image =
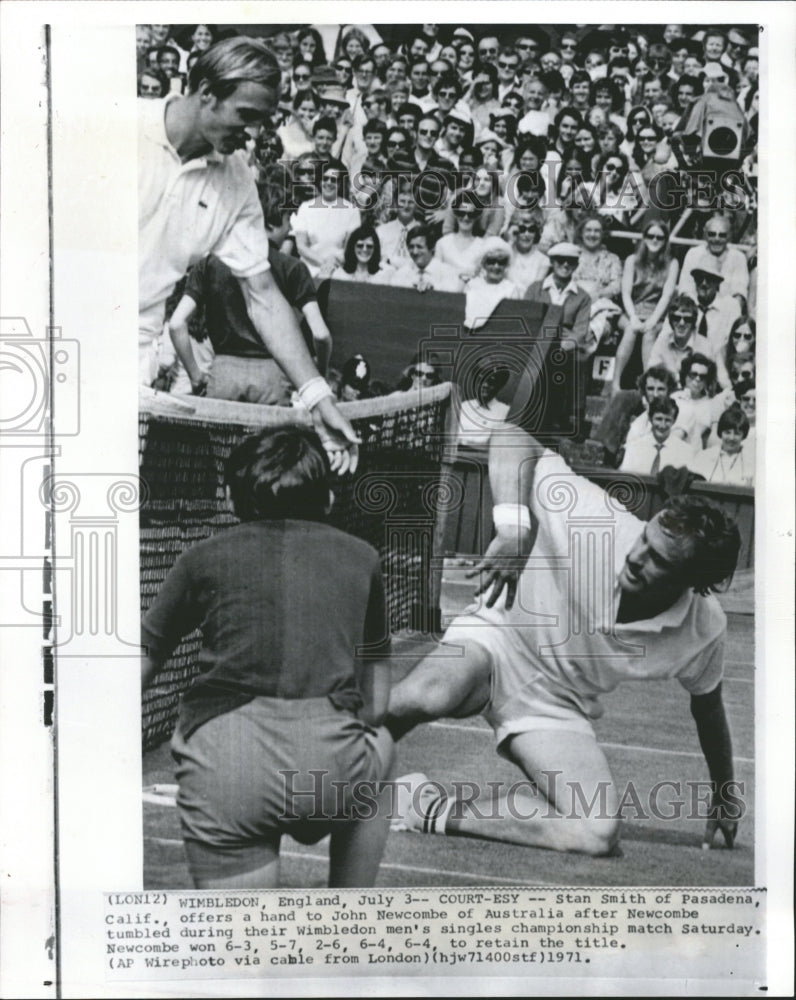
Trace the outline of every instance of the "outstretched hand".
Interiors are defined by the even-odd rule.
[[[486,607],[492,607],[506,589],[505,608],[510,609],[515,601],[519,577],[526,563],[531,550],[531,533],[528,529],[500,527],[479,563],[465,575],[470,578],[483,573],[477,595],[490,591],[486,603]]]
[[[355,473],[358,462],[358,446],[360,442],[351,424],[338,410],[331,397],[326,396],[311,410],[314,428],[328,454],[332,471],[341,476],[348,472]]]
[[[738,813],[738,804],[727,800],[718,793],[713,800],[710,817],[707,821],[702,844],[702,850],[712,850],[717,831],[721,831],[726,849],[733,849],[740,819],[734,818],[727,814]]]

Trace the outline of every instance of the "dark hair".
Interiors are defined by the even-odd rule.
[[[620,87],[614,81],[607,77],[594,81],[592,93],[592,102],[594,102],[599,91],[607,91],[611,99],[611,112],[620,114],[624,106],[624,95]]]
[[[643,397],[647,380],[651,378],[662,382],[666,385],[669,395],[677,389],[677,382],[672,372],[662,364],[650,367],[639,375],[636,385],[639,392]]]
[[[738,403],[736,401],[723,412],[718,421],[717,430],[717,435],[720,437],[725,430],[736,430],[740,431],[744,439],[747,437],[750,429],[750,424],[748,419]]]
[[[670,318],[673,312],[678,309],[686,310],[690,312],[696,321],[699,310],[696,302],[690,296],[685,293],[676,292],[671,299],[667,311],[667,317]]]
[[[225,485],[229,487],[236,516],[243,522],[263,519],[294,519],[323,520],[329,501],[331,473],[328,457],[318,437],[307,429],[287,428],[278,431],[267,430],[246,439],[234,449],[226,463]]]
[[[552,69],[541,73],[537,79],[545,86],[549,93],[562,93],[566,88],[566,83],[561,73],[557,70]]]
[[[635,127],[632,120],[637,114],[643,114],[646,119],[645,125],[638,127],[641,128],[653,123],[651,112],[643,105],[636,105],[630,108],[626,117],[627,127],[626,138],[629,143],[636,141],[636,136]]]
[[[352,61],[352,67],[355,74],[364,65],[368,63],[372,63],[375,71],[375,61],[368,50],[357,56]]]
[[[314,122],[312,129],[312,135],[315,136],[317,132],[324,130],[332,133],[334,137],[337,137],[338,132],[336,119],[330,116],[321,116]]]
[[[312,69],[327,63],[323,42],[317,29],[310,27],[305,27],[298,31],[297,40],[297,45],[300,55],[300,44],[305,38],[310,37],[315,41],[315,49],[313,56],[308,64]]]
[[[679,537],[693,539],[696,548],[686,570],[690,586],[700,594],[715,593],[722,589],[722,583],[729,583],[736,569],[741,541],[737,525],[726,513],[703,497],[695,495],[671,497],[659,516],[659,524],[668,532]]]
[[[415,238],[424,238],[429,250],[433,250],[436,244],[436,238],[432,227],[417,223],[411,226],[407,232],[406,237],[407,247]]]
[[[159,97],[165,97],[169,90],[169,79],[161,69],[157,68],[144,67],[138,74],[137,81],[139,97],[140,95],[141,81],[145,75],[157,80],[160,90]]]
[[[639,131],[633,142],[632,153],[634,161],[642,167],[654,157],[657,147],[653,148],[652,153],[646,154],[641,148],[639,135],[641,130],[648,129],[654,131],[656,143],[660,141],[663,137],[663,132],[653,121],[639,127]]]
[[[410,102],[405,102],[399,106],[395,114],[396,119],[398,120],[405,115],[412,115],[416,126],[421,118],[424,114],[420,106],[413,102],[409,101]]]
[[[294,210],[294,206],[288,201],[288,193],[283,186],[273,183],[264,183],[259,186],[258,193],[266,226],[275,229],[283,224],[285,214]]]
[[[698,363],[704,366],[708,369],[706,380],[707,395],[712,396],[714,394],[717,370],[715,362],[699,352],[695,352],[682,361],[680,371],[680,377],[681,385],[685,387],[687,375],[694,364]]]
[[[374,134],[378,133],[385,141],[389,130],[386,124],[378,118],[371,118],[362,126],[362,135]]]
[[[357,263],[355,248],[356,242],[364,238],[371,238],[374,243],[374,252],[367,266],[368,272],[373,275],[379,270],[381,249],[378,236],[372,225],[366,223],[353,230],[346,241],[344,256],[343,268],[347,273],[352,274],[356,271]]]
[[[592,103],[593,88],[593,82],[589,74],[584,70],[576,70],[572,75],[569,81],[569,90],[571,96],[571,89],[574,84],[585,82],[589,84],[589,107]]]
[[[575,189],[584,183],[592,181],[591,155],[583,152],[573,144],[568,144],[564,149],[561,155],[561,162],[556,183],[556,197],[563,203],[570,203]],[[567,169],[567,164],[574,160],[579,164],[579,168],[573,176]],[[563,193],[565,185],[569,185],[566,194]]]
[[[512,145],[515,141],[518,123],[517,118],[513,115],[502,115],[499,113],[494,113],[490,115],[490,127],[493,131],[497,121],[504,121],[506,124],[506,141]]]
[[[675,422],[679,414],[679,408],[675,400],[670,397],[658,398],[651,401],[649,405],[648,414],[650,419],[657,414],[670,415]]]
[[[474,81],[476,77],[482,74],[489,76],[492,89],[492,98],[496,98],[498,91],[498,79],[497,70],[494,64],[481,62],[477,61],[472,70],[472,80]]]
[[[562,120],[566,117],[572,117],[577,123],[579,127],[583,123],[583,118],[578,110],[570,106],[566,106],[559,109],[554,119],[553,126],[553,131],[556,137],[558,137],[558,131]]]
[[[433,96],[437,96],[439,91],[444,88],[455,88],[456,92],[456,99],[460,98],[463,92],[461,84],[454,72],[441,74],[432,87]]]
[[[544,161],[548,151],[548,144],[544,137],[532,135],[522,135],[518,141],[513,159],[513,166],[518,168],[520,160],[526,151],[532,152],[537,158],[541,165]]]
[[[300,106],[307,101],[311,101],[314,105],[316,109],[319,108],[320,104],[318,95],[311,89],[298,90],[292,99],[291,104],[293,111],[297,111]]]
[[[733,323],[731,327],[725,349],[725,362],[728,369],[736,358],[740,358],[744,360],[754,360],[756,340],[756,324],[754,320],[749,317],[739,316]],[[741,326],[748,326],[753,336],[751,351],[740,354],[733,343],[733,336]]]

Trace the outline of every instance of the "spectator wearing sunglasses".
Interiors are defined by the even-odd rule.
[[[509,244],[496,235],[484,239],[482,257],[476,274],[467,286],[464,324],[465,328],[473,330],[482,327],[503,299],[517,299],[521,297],[520,289],[507,276],[512,256],[512,250]]]
[[[542,218],[539,210],[519,209],[513,214],[508,227],[508,235],[511,242],[513,253],[506,275],[518,288],[522,296],[533,283],[542,281],[549,273],[551,265],[548,257],[538,249],[537,243],[542,229]]]
[[[360,211],[343,196],[349,178],[342,162],[331,159],[322,164],[320,191],[316,197],[301,204],[292,220],[292,229],[296,242],[296,248],[301,259],[307,266],[313,277],[317,276],[320,267],[332,261],[338,264],[343,263],[343,252],[348,235],[360,225]]]
[[[713,359],[714,353],[707,338],[697,332],[697,321],[698,311],[696,302],[686,294],[676,293],[672,299],[668,311],[667,324],[661,331],[653,346],[649,359],[649,367],[662,366],[679,380],[683,362],[695,353]]]
[[[468,191],[461,191],[454,196],[452,204],[454,219],[454,231],[443,236],[436,244],[435,257],[441,262],[453,268],[463,282],[469,281],[477,272],[480,266],[484,248],[484,238],[475,235],[475,226],[482,213],[474,195]]]
[[[696,298],[696,287],[693,276],[694,269],[706,263],[711,264],[718,269],[724,279],[721,285],[721,296],[734,296],[744,310],[749,290],[749,274],[746,256],[742,251],[729,245],[731,234],[731,224],[729,218],[718,212],[709,217],[703,229],[704,240],[701,246],[691,247],[685,255],[678,289]]]
[[[352,231],[346,242],[343,264],[330,270],[332,279],[362,283],[388,283],[389,279],[390,269],[382,266],[380,241],[374,228],[369,224],[365,224]],[[321,268],[318,278],[326,277],[325,268]]]
[[[700,353],[694,353],[683,361],[680,374],[681,388],[673,393],[672,397],[677,403],[683,416],[684,423],[692,428],[688,441],[695,451],[701,451],[705,444],[709,435],[712,422],[714,406],[713,398],[717,390],[715,362],[709,357]]]

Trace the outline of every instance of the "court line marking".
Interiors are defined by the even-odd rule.
[[[516,880],[507,881],[510,877],[441,869],[404,865],[397,863],[381,862],[380,869],[391,869],[405,872],[435,875],[457,878],[464,878],[473,880],[478,884],[485,882],[495,882],[501,885],[514,885],[532,888],[539,886],[556,886],[555,882],[542,882],[528,883]],[[328,857],[315,854],[281,850],[280,856],[328,863]],[[146,837],[146,841],[165,846],[183,846],[183,841],[179,839],[168,838]]]
[[[704,759],[701,753],[673,750],[667,749],[598,741],[599,745],[604,747],[648,753],[680,756]],[[471,733],[476,732],[486,735],[492,735],[492,729],[480,725],[466,726],[454,723],[432,722],[429,726]],[[733,760],[740,763],[755,764],[754,759],[734,755]]]

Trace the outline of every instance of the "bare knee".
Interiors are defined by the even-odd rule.
[[[610,855],[614,852],[619,842],[621,834],[621,822],[615,818],[581,820],[582,825],[579,834],[579,845],[576,849],[591,856],[597,857]]]

